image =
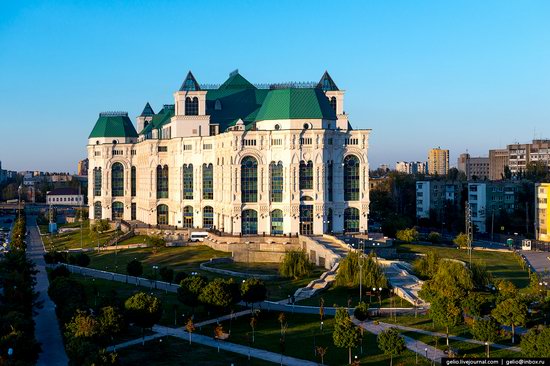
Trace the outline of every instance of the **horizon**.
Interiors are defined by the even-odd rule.
[[[223,83],[230,71],[237,69],[250,82],[318,81],[326,69],[340,89],[346,90],[345,109],[354,128],[372,130],[369,148],[370,170],[387,163],[392,169],[397,161],[426,161],[429,148],[439,146],[450,151],[450,164],[455,167],[457,156],[468,151],[472,156],[487,156],[489,149],[505,148],[509,144],[550,137],[550,90],[550,51],[546,46],[550,40],[550,27],[545,16],[550,8],[550,3],[539,1],[519,4],[512,1],[463,2],[456,4],[429,1],[419,4],[400,1],[391,4],[351,2],[336,8],[329,2],[281,2],[277,4],[242,2],[229,4],[210,1],[203,4],[173,4],[162,1],[154,5],[103,2],[50,4],[37,1],[21,4],[2,4],[0,8],[5,16],[0,22],[0,47],[10,52],[0,62],[5,75],[0,86],[0,108],[5,111],[0,156],[4,170],[76,171],[77,161],[86,158],[87,138],[100,112],[111,110],[126,110],[134,122],[148,100],[157,112],[163,104],[173,104],[172,95],[190,69],[201,84]],[[330,13],[330,26],[320,27],[318,20],[326,18]],[[26,144],[13,137],[27,131]],[[236,16],[248,22],[233,22]]]

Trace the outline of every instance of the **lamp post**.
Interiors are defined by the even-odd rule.
[[[490,355],[489,342],[485,342],[486,348],[487,359],[488,358],[490,357]]]
[[[424,350],[425,350],[425,356],[428,360],[428,349],[426,346]]]
[[[363,247],[364,243],[362,239],[360,242],[359,249],[359,256],[358,261],[360,272],[359,294],[359,301],[361,304],[362,300],[362,269],[364,265],[364,259],[363,252],[364,248]]]
[[[20,220],[21,216],[21,197],[22,185],[19,185],[18,190],[18,217]]]
[[[156,282],[157,275],[158,265],[153,265],[153,271],[154,275],[155,289],[157,289],[157,280]]]

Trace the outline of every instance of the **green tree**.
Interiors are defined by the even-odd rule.
[[[202,276],[195,275],[184,278],[181,282],[180,286],[177,291],[177,296],[178,300],[184,304],[193,308],[193,312],[197,305],[199,305],[199,296],[207,284],[206,278]]]
[[[166,243],[165,239],[163,237],[159,236],[150,236],[148,239],[149,242],[153,249],[153,253],[155,253],[160,249],[165,247]]]
[[[468,235],[461,232],[453,239],[453,243],[454,243],[460,248],[467,248],[469,240]]]
[[[432,243],[436,244],[441,242],[441,234],[437,232],[430,232],[427,237],[427,240]]]
[[[472,279],[475,287],[481,290],[485,290],[487,285],[492,282],[492,275],[489,273],[485,264],[480,262],[472,262],[470,268],[472,275]]]
[[[414,260],[413,264],[413,268],[416,273],[422,278],[430,278],[434,276],[437,272],[440,261],[440,257],[438,255],[434,250],[431,250],[426,253],[426,255]]]
[[[359,344],[360,340],[360,332],[356,325],[352,322],[350,317],[346,309],[342,308],[338,308],[336,311],[334,328],[333,335],[333,340],[336,347],[343,348],[348,348],[348,361],[351,365],[352,360],[351,355],[351,349],[355,347]]]
[[[362,285],[366,288],[378,287],[387,288],[387,280],[382,269],[381,269],[376,260],[373,253],[361,258],[357,252],[351,251],[340,261],[339,268],[336,277],[336,284],[340,286],[351,286],[355,287],[359,285],[360,281],[359,280],[360,275],[362,272]],[[359,260],[363,260],[363,267],[360,271]]]
[[[471,327],[471,332],[475,339],[489,344],[493,343],[497,340],[500,329],[499,325],[494,318],[490,317],[486,319],[480,318],[475,320]]]
[[[419,235],[418,231],[414,228],[406,228],[408,229],[399,230],[396,234],[396,238],[401,241],[408,243],[411,243],[419,240]]]
[[[159,321],[162,315],[162,305],[160,299],[154,296],[142,292],[138,292],[126,300],[124,304],[129,321],[134,323],[138,326],[142,328],[142,337],[144,334],[144,328],[150,328]]]
[[[401,354],[405,349],[405,343],[404,338],[400,334],[397,329],[391,328],[381,332],[377,337],[377,341],[378,347],[385,354],[390,356],[390,366],[394,365],[393,364],[393,357]]]
[[[138,277],[142,275],[143,273],[143,267],[141,262],[135,259],[129,262],[128,263],[126,269],[127,270],[127,274],[131,276]]]
[[[231,306],[240,301],[240,289],[238,284],[232,279],[225,279],[217,278],[207,284],[201,292],[198,299],[202,303],[214,310],[226,310]]]
[[[364,302],[360,302],[356,307],[354,310],[354,317],[360,321],[365,321],[368,317],[368,305]]]
[[[159,270],[160,278],[161,276],[162,281],[170,283],[172,283],[172,282],[174,278],[174,270],[170,268],[166,267],[161,267]]]
[[[82,267],[87,267],[90,263],[90,257],[85,253],[81,252],[70,256],[69,259],[70,263]]]
[[[88,314],[84,311],[78,310],[71,320],[66,326],[66,331],[65,336],[68,338],[88,338],[94,340],[98,337],[100,333],[99,324],[93,316]]]
[[[449,347],[449,327],[458,325],[462,320],[462,311],[460,307],[455,302],[448,298],[442,296],[438,296],[431,300],[429,314],[430,318],[434,321],[434,323],[445,327],[446,339],[446,343]]]
[[[447,298],[455,302],[457,302],[466,297],[467,293],[473,289],[474,285],[471,272],[463,263],[449,260],[442,260],[439,264],[436,272],[432,279],[425,281],[419,294],[421,298],[429,302],[431,302],[433,298],[439,296]]]
[[[486,302],[485,297],[481,293],[477,292],[470,292],[467,297],[462,300],[461,304],[464,311],[467,314],[474,317],[480,317],[482,309]]]
[[[518,293],[518,288],[511,282],[507,280],[503,280],[497,279],[499,280],[495,281],[495,286],[498,292],[498,297],[497,302],[503,301],[503,300],[515,297]]]
[[[241,294],[242,300],[248,303],[252,303],[252,304],[266,300],[267,289],[265,285],[261,280],[254,278],[250,278],[242,283],[241,288]]]
[[[492,312],[492,316],[500,323],[512,327],[512,343],[516,342],[515,341],[515,327],[523,325],[527,322],[528,312],[527,306],[521,301],[516,297],[512,298],[509,298],[498,303],[495,308]]]
[[[530,329],[526,334],[521,337],[521,341],[520,346],[521,346],[522,354],[527,357],[548,357],[550,354],[550,328],[543,326],[538,326],[538,327]]]
[[[103,339],[117,335],[123,331],[125,323],[123,315],[119,312],[117,308],[111,306],[107,306],[102,308],[100,314],[98,318],[99,330],[101,335]]]
[[[298,279],[306,277],[310,274],[313,268],[313,264],[309,260],[304,250],[292,250],[287,252],[286,252],[282,262],[281,263],[279,268],[279,272],[281,276],[291,278]]]

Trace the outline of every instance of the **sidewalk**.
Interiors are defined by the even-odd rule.
[[[44,251],[44,247],[38,231],[34,217],[30,216],[28,218],[27,228],[30,232],[27,241],[28,245],[27,252],[27,256],[35,263],[37,272],[36,277],[37,282],[35,289],[39,294],[38,301],[42,301],[42,308],[34,310],[38,313],[34,318],[36,324],[35,331],[35,335],[42,348],[36,365],[55,366],[65,366],[69,363],[66,355],[55,311],[55,306],[47,294],[49,283],[47,275],[45,262],[43,257]]]

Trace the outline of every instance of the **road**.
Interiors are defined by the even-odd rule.
[[[69,363],[66,355],[58,322],[55,311],[55,306],[49,297],[47,293],[49,283],[43,256],[44,252],[44,247],[36,225],[36,219],[32,216],[27,216],[27,230],[31,232],[27,239],[27,256],[35,263],[37,272],[36,277],[37,282],[35,289],[39,295],[38,300],[43,303],[41,309],[35,309],[38,315],[34,315],[36,340],[41,343],[42,351],[39,356],[37,365],[42,366],[65,366]]]
[[[545,278],[550,279],[550,252],[526,251],[519,251],[527,260],[533,269],[539,274],[544,276]]]

